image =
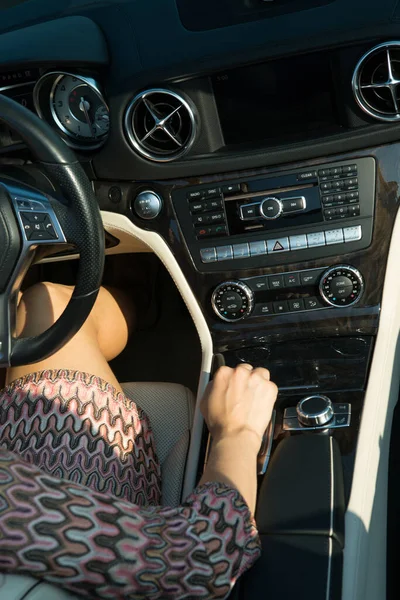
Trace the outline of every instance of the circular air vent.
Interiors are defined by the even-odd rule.
[[[165,89],[152,89],[143,92],[136,96],[128,106],[125,118],[125,129],[129,140],[133,146],[140,154],[149,159],[158,162],[169,162],[182,157],[189,151],[195,140],[197,129],[194,107],[180,95],[173,91]]]
[[[377,46],[363,56],[357,65],[352,80],[353,92],[358,103],[364,112],[378,120],[393,122],[400,121],[400,42],[388,42]]]

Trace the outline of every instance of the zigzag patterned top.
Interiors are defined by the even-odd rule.
[[[131,401],[99,378],[81,373],[62,370],[34,374],[14,382],[0,394],[0,571],[32,575],[87,597],[118,600],[161,599],[206,599],[227,597],[238,577],[255,562],[260,552],[257,530],[246,503],[237,490],[215,482],[200,487],[178,508],[160,508],[160,469],[147,416]]]

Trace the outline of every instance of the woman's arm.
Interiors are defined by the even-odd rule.
[[[259,557],[259,542],[257,532],[246,503],[235,489],[218,483],[210,483],[199,487],[179,508],[139,507],[106,494],[100,494],[88,488],[49,476],[10,453],[0,449],[0,571],[33,576],[67,589],[72,592],[98,599],[126,600],[130,599],[157,600],[196,598],[202,600],[227,597],[237,579]]]
[[[257,456],[261,446],[262,439],[270,421],[277,394],[277,386],[270,381],[269,371],[265,369],[253,369],[250,365],[244,364],[234,369],[223,367],[218,371],[202,402],[202,410],[213,440],[208,463],[203,475],[201,482],[218,481],[237,488],[246,501],[253,514],[255,509],[257,486]]]

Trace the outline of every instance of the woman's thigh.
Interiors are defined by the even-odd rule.
[[[120,386],[108,363],[124,349],[134,323],[133,309],[122,292],[101,288],[97,301],[88,319],[78,333],[62,348],[52,356],[38,363],[9,369],[6,380],[10,382],[33,372],[46,370],[61,369],[76,370],[96,375],[113,385],[121,392]],[[23,295],[19,305],[17,319],[17,336],[28,337],[38,335],[50,327],[58,318],[65,308],[72,294],[72,287],[48,283],[42,283],[29,288]]]

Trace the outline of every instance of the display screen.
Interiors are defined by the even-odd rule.
[[[213,77],[213,86],[226,145],[254,142],[264,140],[285,141],[305,139],[309,135],[323,135],[339,129],[334,109],[332,80],[329,55],[322,53],[298,57],[245,67],[221,73]]]

